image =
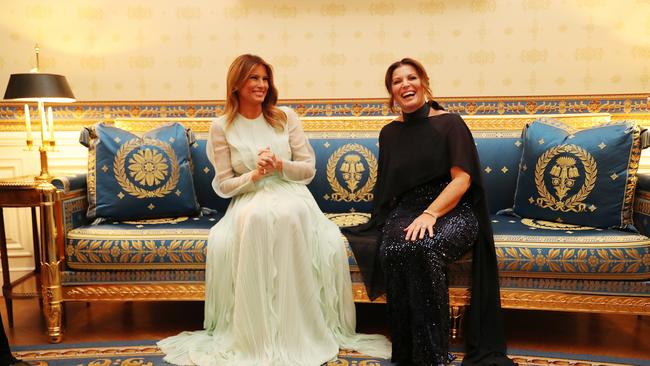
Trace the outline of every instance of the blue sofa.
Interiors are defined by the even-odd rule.
[[[650,315],[650,239],[646,235],[650,234],[650,176],[640,175],[634,205],[635,224],[641,233],[598,229],[497,215],[498,210],[512,207],[522,146],[521,129],[540,116],[502,116],[464,116],[477,142],[491,212],[500,273],[502,306],[506,308]],[[202,300],[204,295],[204,269],[208,230],[222,217],[229,201],[217,197],[210,185],[214,172],[205,155],[205,140],[210,120],[189,118],[179,121],[196,132],[197,140],[192,149],[194,183],[200,205],[212,209],[212,213],[197,216],[122,222],[107,222],[93,226],[86,218],[86,175],[59,177],[52,182],[57,188],[55,208],[57,239],[49,250],[59,260],[56,266],[46,267],[43,275],[49,287],[57,289],[44,298],[50,342],[60,342],[64,334],[61,326],[62,302],[74,301]],[[321,208],[339,226],[355,225],[368,219],[376,175],[377,133],[391,117],[311,117],[303,119],[303,124],[317,155],[317,174],[309,187]],[[467,305],[471,256],[467,256],[450,267],[450,303],[455,333],[463,306]],[[585,127],[608,121],[617,117],[607,114],[579,114],[554,116],[576,127]],[[355,302],[369,302],[354,256],[348,251]],[[119,127],[135,131],[143,131],[169,120],[145,119],[126,119],[113,122]],[[343,167],[344,161],[357,163],[354,173]]]

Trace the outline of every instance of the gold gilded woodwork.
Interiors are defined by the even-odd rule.
[[[63,306],[62,308],[63,298],[61,284],[61,262],[57,261],[53,263],[41,263],[41,271],[43,311],[45,316],[47,331],[51,343],[57,343],[61,342],[63,334],[62,328],[62,324]]]
[[[350,138],[348,139],[357,138],[368,138],[377,139],[379,134],[379,130],[375,131],[313,131],[306,131],[306,135],[308,136],[310,140],[317,139],[333,139]],[[311,140],[312,144],[315,143]]]
[[[104,346],[90,347],[77,347],[69,348],[65,347],[53,348],[47,348],[40,350],[30,350],[13,352],[16,356],[30,362],[30,365],[37,366],[47,366],[48,364],[43,361],[36,361],[42,359],[69,359],[75,357],[89,358],[92,357],[101,357],[110,354],[118,355],[124,357],[150,355],[150,356],[161,355],[160,349],[154,345],[145,345],[141,346],[135,345],[130,345],[126,346],[120,346],[108,347]],[[137,366],[149,366],[146,364],[136,363]],[[122,364],[118,366],[126,366]],[[90,364],[85,366],[92,366]],[[111,363],[110,365],[116,366]]]
[[[172,122],[181,122],[185,128],[189,128],[195,132],[208,132],[213,118],[167,118],[163,117],[145,118],[138,117],[140,118],[115,118],[114,123],[115,127],[131,132],[135,133],[148,131],[167,123]]]
[[[612,114],[612,121],[622,121],[627,120],[636,122],[638,125],[647,127],[650,126],[650,113],[619,113],[615,114]]]
[[[364,303],[368,303],[372,302],[377,303],[385,303],[387,298],[383,294],[373,301],[370,300],[367,293],[365,285],[361,283],[352,283],[353,298],[354,302]]]
[[[450,287],[449,290],[449,306],[462,306],[469,305],[471,294],[470,290],[467,288]]]
[[[541,118],[549,118],[558,120],[578,130],[609,122],[613,119],[609,113],[585,113],[581,114],[556,114],[536,115],[532,114],[516,115],[464,115],[463,118],[472,131],[490,130],[497,131],[505,131],[520,130],[529,123]],[[301,117],[305,132],[317,132],[322,131],[333,132],[344,131],[349,132],[372,131],[379,131],[386,124],[394,120],[395,116],[347,116],[343,117]],[[208,118],[115,118],[115,126],[131,132],[144,132],[169,122],[178,122],[198,133],[207,133],[212,119]]]
[[[501,289],[501,301],[502,307],[506,308],[536,310],[544,310],[576,312],[613,313],[645,315],[650,315],[650,297],[636,297],[620,296],[614,295],[610,296],[583,294],[571,294],[555,292],[533,291],[523,291],[507,290]]]
[[[450,319],[451,323],[450,330],[450,335],[453,340],[457,339],[460,335],[461,318],[463,313],[462,307],[458,306],[450,306]]]
[[[0,187],[4,188],[17,189],[24,189],[29,190],[34,188],[40,183],[33,178],[35,177],[19,177],[15,178],[2,179],[0,182]]]
[[[556,292],[511,290],[501,288],[501,304],[503,308],[529,310],[542,310],[576,312],[612,313],[646,315],[650,315],[650,297],[611,296],[582,294],[572,294]],[[469,305],[470,295],[469,290],[464,288],[450,288],[450,306],[456,306]]]
[[[62,304],[63,299],[61,289],[61,276],[62,266],[58,249],[57,240],[57,229],[55,220],[54,209],[55,201],[61,198],[54,186],[46,182],[41,182],[37,187],[40,193],[41,209],[41,284],[43,311],[45,317],[48,335],[52,343],[60,343],[63,337],[62,324],[63,309]]]
[[[360,139],[358,138],[365,139],[377,139],[379,135],[380,129],[372,131],[367,131],[363,130],[355,131],[315,131],[317,130],[306,131],[307,136],[311,139]],[[473,130],[472,134],[474,138],[479,138],[483,139],[490,138],[496,139],[505,138],[521,138],[521,130],[512,130]],[[198,133],[196,137],[206,138],[206,135]]]
[[[165,102],[158,102],[161,106],[161,111],[144,114],[135,113],[136,117],[121,117],[125,114],[132,115],[134,113],[122,113],[117,110],[112,110],[111,105],[124,104],[136,109],[150,102],[130,102],[126,103],[102,102],[106,109],[106,113],[100,116],[80,117],[76,119],[57,118],[61,123],[60,131],[79,131],[84,127],[93,125],[100,119],[119,128],[135,133],[144,132],[169,122],[179,122],[196,133],[207,133],[212,120],[221,114],[221,109],[217,108],[209,111],[203,111],[210,117],[192,117],[192,102],[177,102],[183,104],[177,115],[183,117],[166,117],[164,112]],[[601,109],[601,113],[564,113],[553,110],[557,114],[498,114],[476,115],[468,112],[471,108],[458,109],[452,104],[446,106],[450,112],[462,114],[471,130],[500,130],[505,131],[520,130],[526,125],[537,119],[546,117],[560,120],[578,129],[586,128],[612,120],[631,119],[641,122],[650,119],[650,114],[611,114]],[[327,116],[332,104],[349,102],[357,106],[356,100],[330,100],[323,102],[314,99],[296,102],[313,103],[327,103],[325,108],[312,107],[302,110],[300,105],[294,107],[301,118],[305,132],[320,131],[332,132],[341,131],[351,132],[356,131],[378,131],[386,124],[394,119],[395,115],[366,116],[361,113],[375,113],[375,107],[366,106],[361,111],[344,106],[336,106],[338,112],[346,115],[341,117]],[[22,132],[24,128],[24,118],[16,115],[16,119],[4,120],[0,124],[0,131]],[[384,99],[377,99],[360,102],[382,104]],[[326,116],[304,116],[305,113],[316,114],[325,114]],[[454,102],[465,98],[453,98]],[[283,103],[296,103],[288,100]],[[78,108],[83,108],[80,102]],[[570,97],[557,97],[561,99]]]
[[[565,123],[578,130],[609,122],[611,119],[611,115],[606,113],[587,113],[583,114],[544,114],[536,115],[532,114],[524,115],[475,115],[463,116],[463,118],[472,131],[479,130],[521,130],[527,125],[541,118],[554,119]]]
[[[195,284],[128,284],[106,285],[69,286],[63,287],[63,298],[67,301],[132,301],[157,300],[192,300],[201,301],[204,299],[205,287],[203,283]]]
[[[557,292],[537,291],[526,291],[501,289],[501,307],[515,309],[542,310],[579,312],[612,313],[650,315],[650,298],[644,297],[609,296],[582,294],[569,294]],[[145,301],[154,299],[159,300],[179,300],[202,301],[204,297],[204,284],[200,284],[120,285],[106,285],[64,286],[63,291],[63,300],[68,301]],[[450,306],[465,306],[469,304],[470,292],[467,288],[449,288]],[[370,302],[364,285],[359,283],[352,283],[354,302]],[[382,296],[373,302],[381,303],[385,302],[386,297]]]

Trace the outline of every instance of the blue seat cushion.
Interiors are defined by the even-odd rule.
[[[217,212],[216,214],[190,217],[186,216],[170,218],[129,221],[116,221],[78,227],[68,232],[65,249],[67,267],[74,269],[204,269],[209,229],[223,216]]]
[[[621,280],[626,279],[650,280],[650,239],[641,235],[625,231],[587,227],[528,219],[520,219],[503,215],[493,215],[491,219],[495,235],[496,252],[501,276],[512,277],[523,277]],[[209,229],[221,218],[221,214],[130,222],[113,222],[77,228],[69,232],[65,249],[68,268],[85,270],[182,269],[204,269]],[[363,213],[337,213],[326,215],[340,227],[356,225],[367,221],[370,215]],[[469,274],[471,270],[471,253],[449,267],[453,275]],[[351,272],[358,273],[358,268],[353,254],[348,246],[348,255]]]
[[[496,252],[501,276],[553,278],[590,279],[633,279],[646,280],[650,279],[650,238],[633,232],[613,229],[606,229],[559,223],[533,219],[523,219],[505,215],[493,215],[491,219],[494,233]]]
[[[121,270],[204,269],[209,231],[224,214],[216,212],[210,215],[206,215],[190,217],[184,216],[176,218],[105,222],[97,225],[87,225],[76,228],[68,232],[65,247],[66,263],[69,269],[84,270]],[[350,219],[340,216],[345,214],[333,214],[332,219],[342,225],[347,222],[359,223],[367,221],[368,216],[364,214],[357,215]],[[349,264],[353,272],[359,271],[355,259],[348,247]]]

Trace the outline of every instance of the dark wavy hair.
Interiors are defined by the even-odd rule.
[[[425,97],[432,108],[438,110],[445,110],[442,106],[433,99],[433,94],[430,87],[428,75],[423,65],[417,60],[407,57],[393,63],[387,69],[385,76],[385,86],[389,96],[389,106],[392,112],[400,112],[395,107],[394,95],[392,93],[392,80],[394,71],[400,66],[409,65],[415,69],[421,81],[425,91]]]

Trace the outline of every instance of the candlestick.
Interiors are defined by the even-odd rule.
[[[33,141],[32,135],[31,124],[31,120],[30,116],[29,107],[26,103],[24,106],[25,115],[26,133],[26,140],[29,141]]]
[[[48,127],[50,135],[50,142],[53,146],[55,139],[54,135],[54,131],[53,116],[52,107],[48,107],[48,121],[49,125]]]
[[[45,146],[47,141],[48,141],[47,136],[47,124],[45,112],[45,109],[42,101],[38,102],[39,113],[41,117],[41,133],[42,145]]]

